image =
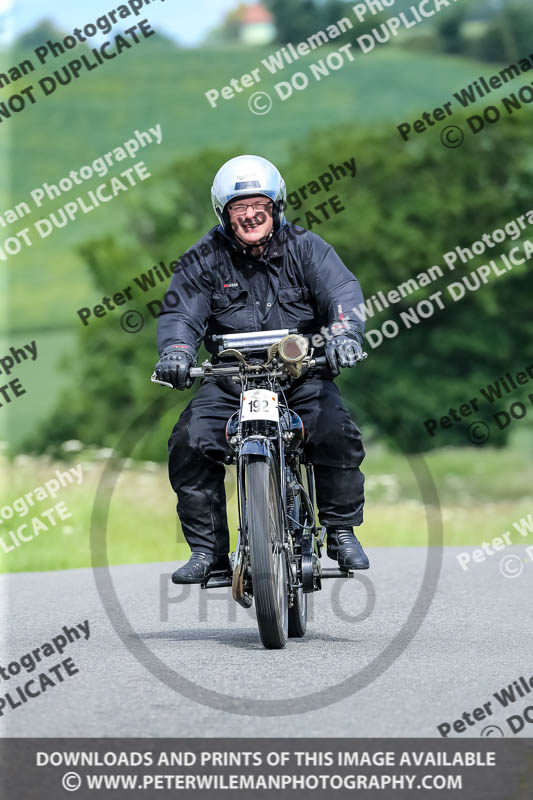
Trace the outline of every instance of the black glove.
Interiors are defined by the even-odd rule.
[[[352,367],[356,365],[357,361],[362,360],[364,356],[360,343],[351,332],[347,332],[333,337],[327,341],[325,349],[326,358],[334,376],[339,375],[341,367]]]
[[[171,384],[178,390],[184,390],[190,388],[194,382],[194,378],[190,378],[189,371],[191,366],[195,366],[197,362],[193,350],[189,345],[179,344],[174,344],[169,346],[160,354],[160,358],[155,367],[155,374],[157,379]]]

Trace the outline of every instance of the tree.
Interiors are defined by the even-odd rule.
[[[47,19],[43,19],[33,27],[19,36],[15,43],[15,47],[23,49],[33,50],[44,43],[49,39],[54,40],[62,40],[66,34],[55,27],[52,21]]]
[[[208,44],[217,43],[225,43],[238,42],[240,38],[243,14],[247,4],[240,2],[237,8],[227,13],[221,25],[212,30],[208,35],[206,40]]]
[[[465,45],[461,32],[464,21],[468,10],[464,8],[455,8],[452,13],[447,13],[437,26],[438,35],[444,52],[452,54],[464,53]]]
[[[266,5],[274,15],[279,41],[283,43],[300,41],[344,17],[353,18],[352,4],[337,0],[326,0],[326,2],[319,2],[315,0],[267,0]]]
[[[499,14],[491,19],[486,32],[476,44],[474,55],[485,60],[501,62],[504,58],[510,61],[515,61],[527,55],[531,49],[531,42],[533,35],[533,18],[530,3],[523,0],[511,0],[511,2],[499,6]]]

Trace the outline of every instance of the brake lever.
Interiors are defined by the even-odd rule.
[[[160,385],[168,387],[173,389],[174,387],[172,384],[164,381],[161,381],[156,378],[156,374],[154,370],[151,376],[151,381],[152,383],[156,383]]]

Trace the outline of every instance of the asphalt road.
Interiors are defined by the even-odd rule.
[[[532,594],[533,565],[524,548],[512,547],[504,552],[520,556],[510,571],[522,573],[512,578],[501,574],[499,553],[463,572],[457,562],[457,548],[445,548],[441,574],[424,588],[418,603],[431,602],[427,616],[415,602],[420,593],[428,551],[422,548],[381,548],[369,551],[373,568],[354,580],[330,580],[312,599],[308,634],[280,651],[265,651],[260,642],[253,613],[233,603],[230,588],[211,591],[173,586],[166,578],[176,565],[166,563],[112,568],[110,575],[122,612],[106,589],[105,609],[91,569],[10,575],[1,578],[4,620],[0,665],[4,667],[61,633],[61,628],[89,620],[90,638],[69,643],[62,656],[46,657],[34,673],[0,680],[1,696],[62,659],[70,657],[80,671],[13,710],[7,703],[0,721],[3,736],[67,737],[118,736],[188,737],[193,736],[268,736],[438,737],[437,725],[454,720],[491,700],[492,714],[452,736],[479,736],[488,725],[498,725],[507,737],[513,735],[505,719],[533,704],[533,691],[504,709],[492,695],[521,676],[527,680],[533,675]],[[175,689],[184,676],[188,681],[185,696]],[[533,724],[526,724],[519,735],[533,736]],[[327,697],[323,691],[344,681],[344,685]],[[106,577],[103,570],[96,571],[100,582]],[[288,706],[296,696],[298,707]]]

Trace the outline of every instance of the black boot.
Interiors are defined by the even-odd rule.
[[[191,584],[202,583],[212,571],[218,570],[229,571],[230,567],[228,555],[218,556],[214,554],[197,551],[192,553],[187,563],[175,571],[172,575],[172,582],[176,584]]]
[[[343,528],[327,527],[327,554],[329,558],[337,561],[340,569],[346,571],[356,569],[367,569],[370,567],[368,558],[364,552],[360,543],[353,533],[353,528]]]

